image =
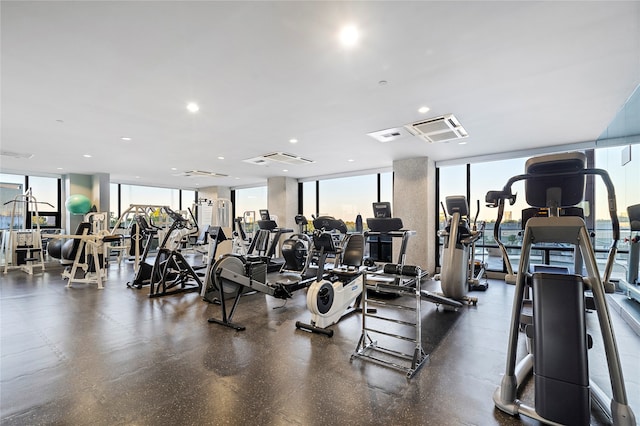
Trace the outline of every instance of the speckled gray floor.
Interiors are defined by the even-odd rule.
[[[487,293],[474,293],[480,299],[477,307],[465,307],[459,313],[436,311],[433,305],[424,300],[422,317],[424,348],[430,355],[429,361],[411,380],[394,370],[350,358],[360,335],[360,315],[349,316],[336,326],[333,339],[294,329],[296,320],[309,321],[304,290],[286,303],[260,294],[244,297],[234,319],[248,328],[241,333],[206,321],[220,312],[220,307],[203,302],[195,292],[149,300],[146,289],[136,290],[124,286],[133,277],[130,264],[119,269],[113,265],[104,290],[97,290],[94,285],[76,284],[69,290],[60,278],[60,268],[30,276],[17,270],[1,276],[0,404],[2,425],[203,425],[207,424],[296,425],[492,425],[537,424],[525,418],[512,418],[494,409],[492,394],[504,369],[507,333],[513,287],[493,280]],[[640,337],[615,313],[614,320],[629,396],[637,416],[640,411]],[[608,380],[599,364],[597,342],[591,363],[595,380]],[[426,288],[437,288],[438,283],[428,280]]]

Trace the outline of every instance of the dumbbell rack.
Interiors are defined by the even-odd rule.
[[[364,280],[365,284],[362,301],[362,332],[357,346],[350,359],[358,358],[401,371],[405,373],[409,380],[429,358],[423,349],[422,344],[421,315],[420,311],[421,297],[420,291],[422,272],[419,266],[386,265],[384,275],[415,276],[415,287],[409,287],[376,281],[372,275],[381,275],[381,272],[365,272]],[[372,335],[382,335],[401,342],[410,342],[414,344],[413,354],[407,354],[396,348],[390,348],[379,346],[377,340],[372,339]],[[403,304],[394,301],[369,298],[367,290],[412,297],[412,303]],[[412,329],[413,333],[406,332],[414,336],[407,336],[390,332],[381,328],[374,328],[375,324],[385,324],[392,323]],[[412,312],[415,316],[415,321],[410,321],[390,316],[383,316],[378,309],[369,309],[369,306],[376,307],[383,307],[388,313],[407,311]]]

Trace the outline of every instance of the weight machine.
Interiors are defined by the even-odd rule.
[[[104,289],[103,284],[107,277],[107,261],[111,244],[121,242],[121,235],[112,235],[108,229],[108,213],[90,212],[84,216],[83,221],[79,224],[75,234],[68,235],[60,234],[49,235],[54,240],[67,240],[59,246],[61,260],[71,260],[72,264],[66,267],[62,274],[63,279],[68,279],[67,288],[71,288],[73,283],[96,284],[98,289]],[[55,244],[52,240],[50,244]]]
[[[40,268],[41,272],[45,270],[42,239],[41,234],[38,209],[38,204],[46,204],[53,207],[49,202],[38,202],[32,193],[32,189],[30,187],[24,194],[16,195],[13,200],[5,202],[3,205],[12,204],[12,210],[9,230],[3,231],[2,244],[2,249],[4,261],[4,273],[7,273],[9,269],[19,269],[31,275],[33,274],[34,267]],[[18,206],[22,206],[26,209],[23,213],[22,229],[14,229],[15,224],[15,220],[20,213],[16,210]],[[35,221],[36,229],[26,229],[24,217],[26,212],[33,213],[32,225]]]

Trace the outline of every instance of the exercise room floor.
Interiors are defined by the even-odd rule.
[[[206,322],[209,317],[220,315],[220,307],[203,302],[197,293],[191,293],[148,299],[148,289],[134,290],[124,284],[133,277],[131,264],[111,267],[104,291],[94,285],[78,284],[66,289],[58,267],[31,276],[15,270],[1,277],[0,418],[1,425],[204,425],[209,424],[278,425],[487,425],[538,424],[532,420],[513,418],[494,409],[492,395],[504,370],[507,334],[514,287],[492,279],[487,293],[472,293],[479,298],[478,307],[465,307],[458,312],[443,312],[427,301],[422,302],[423,347],[431,358],[411,381],[401,372],[359,360],[349,361],[361,332],[360,314],[353,315],[336,324],[334,338],[296,330],[295,321],[308,321],[305,291],[298,291],[288,303],[260,294],[243,297],[234,320],[247,327],[241,332]],[[639,418],[640,414],[640,336],[611,309],[630,402]],[[593,379],[609,389],[600,340],[596,337],[590,360]],[[439,283],[428,280],[422,288],[437,289]],[[589,326],[594,326],[595,314],[589,314]],[[603,420],[594,414],[592,423],[601,424]]]

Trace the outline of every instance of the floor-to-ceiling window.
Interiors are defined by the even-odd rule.
[[[121,209],[125,210],[131,205],[148,205],[167,206],[174,210],[180,210],[179,197],[179,189],[154,187],[133,185],[120,184],[121,202]]]
[[[483,238],[477,242],[476,259],[486,262],[490,270],[503,271],[502,255],[498,249],[494,236],[494,227],[497,217],[497,209],[487,207],[485,201],[487,192],[491,190],[502,190],[504,186],[511,177],[524,172],[524,165],[527,158],[512,159],[472,164],[470,166],[470,209],[473,218],[480,207],[476,226],[479,228],[484,226]],[[517,194],[516,202],[513,206],[506,202],[504,214],[500,228],[499,237],[506,246],[512,265],[517,266],[521,243],[521,212],[526,206],[523,190],[524,186],[523,182],[516,182],[512,188],[512,193]]]
[[[387,201],[393,203],[393,172],[385,172],[379,174],[380,188],[379,186],[380,199],[375,201]]]
[[[25,191],[25,176],[21,175],[5,174],[0,174],[0,229],[9,229],[12,225],[12,215],[13,217],[13,229],[20,229],[25,227],[25,210],[23,204],[15,204],[12,202],[17,196],[21,196]]]
[[[302,182],[302,214],[310,221],[313,216],[317,216],[318,213],[317,208],[317,192],[316,188],[317,184],[317,181]]]
[[[640,204],[640,145],[630,145],[632,146],[601,148],[595,150],[595,166],[608,172],[615,189],[617,212],[620,224],[621,238],[618,244],[619,253],[613,271],[613,277],[622,277],[626,272],[626,266],[628,259],[630,228],[627,207],[633,205]],[[603,253],[610,247],[612,239],[612,229],[607,200],[607,190],[601,179],[597,178],[595,182],[595,237],[594,242],[595,248],[602,251],[598,257],[602,262],[607,254]]]
[[[484,223],[485,227],[484,237],[477,243],[476,258],[481,260],[483,255],[491,270],[504,271],[501,256],[493,236],[497,210],[485,207],[485,196],[488,190],[501,190],[510,177],[525,172],[525,163],[531,156],[511,159],[473,163],[469,164],[469,174],[470,212],[473,217],[477,208],[477,200],[480,200],[480,212],[478,216],[478,223]],[[640,203],[640,193],[637,182],[640,182],[640,145],[622,147],[599,148],[592,151],[595,161],[595,166],[608,172],[614,184],[622,232],[629,233],[626,206]],[[594,201],[587,190],[585,194],[585,202],[581,203],[588,224],[591,216],[595,213],[594,244],[599,262],[604,263],[606,252],[611,244],[611,223],[608,212],[606,190],[600,178],[595,177]],[[517,182],[512,187],[512,192],[517,195],[515,205],[505,204],[505,212],[499,234],[502,242],[507,246],[510,259],[513,267],[517,268],[522,240],[522,210],[528,206],[526,202],[523,182]],[[466,195],[466,165],[439,166],[439,196],[442,203],[448,195]],[[545,246],[532,250],[532,262],[542,263],[573,268],[573,255],[571,247],[559,245],[555,247]],[[626,261],[627,244],[621,240],[619,247],[621,252],[614,273],[620,274]],[[628,158],[629,151],[632,159],[626,165],[622,165],[622,158]],[[440,217],[439,230],[444,226],[444,216],[441,212]]]
[[[59,228],[61,223],[59,199],[60,195],[60,179],[51,177],[28,176],[27,183],[34,197],[37,201],[37,208],[39,216],[38,220],[41,227]],[[29,205],[30,213],[27,219],[27,226],[32,226],[35,218],[35,211],[36,205]]]
[[[352,231],[355,230],[355,222],[358,215],[365,219],[372,216],[372,203],[378,201],[377,178],[377,174],[368,174],[370,175],[355,176],[323,180],[319,181],[319,214],[331,216],[342,220],[347,224],[347,228]]]
[[[61,228],[60,201],[60,179],[56,177],[31,176],[7,174],[0,174],[0,181],[2,196],[1,205],[2,228],[8,228],[11,216],[15,209],[14,228],[31,227],[35,226],[36,214],[38,223],[41,227],[56,228]],[[21,196],[28,191],[31,197],[30,201],[36,202],[27,204],[21,203],[15,204],[11,202],[17,194]]]
[[[236,189],[233,209],[234,207],[236,217],[242,217],[244,220],[245,232],[252,233],[255,231],[256,221],[260,219],[259,211],[262,209],[268,209],[268,197],[267,186]]]

